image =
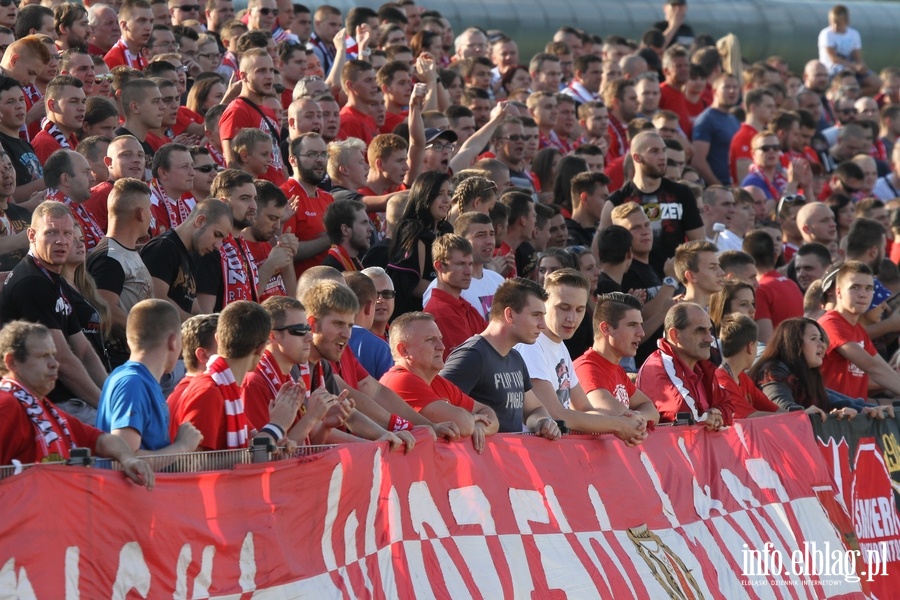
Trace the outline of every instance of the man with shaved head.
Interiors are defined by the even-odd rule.
[[[615,207],[628,202],[634,202],[642,207],[650,220],[654,239],[650,257],[650,264],[662,279],[665,275],[664,263],[673,257],[678,245],[687,240],[701,240],[705,238],[702,218],[693,195],[687,187],[665,178],[667,163],[665,142],[654,129],[639,133],[632,141],[629,152],[634,162],[635,173],[633,179],[609,197],[609,201],[604,205],[600,226],[601,230],[610,225],[612,212]]]
[[[797,225],[804,243],[816,242],[829,247],[837,240],[837,228],[833,212],[826,204],[818,202],[803,205],[797,213]]]

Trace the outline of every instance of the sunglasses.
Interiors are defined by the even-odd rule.
[[[289,335],[293,336],[302,337],[309,333],[312,327],[307,324],[295,324],[293,325],[288,325],[286,326],[273,328],[274,331],[287,331]]]
[[[279,13],[279,9],[275,8],[274,9],[266,8],[259,8],[259,13],[265,16],[267,16],[271,14],[277,17]]]
[[[20,4],[19,0],[0,0],[0,6],[7,7],[11,5],[12,4],[18,7]]]
[[[783,196],[778,202],[775,214],[776,218],[780,218],[781,212],[783,207],[785,203],[792,204],[797,201],[805,202],[805,195],[797,194]]]
[[[387,290],[377,291],[377,298],[381,298],[386,300],[390,299],[394,299],[396,296],[396,290]]]
[[[114,75],[110,73],[111,74],[103,74],[95,76],[94,80],[95,84],[101,84],[105,82],[112,82],[114,78]]]
[[[217,172],[221,170],[217,164],[209,164],[211,165],[194,166],[194,169],[202,173],[209,173],[215,171]]]
[[[193,11],[199,12],[201,6],[197,5],[182,5],[178,7],[181,11],[186,12],[195,12]]]
[[[760,150],[764,152],[773,152],[781,149],[779,145],[763,145],[753,149],[756,150]]]

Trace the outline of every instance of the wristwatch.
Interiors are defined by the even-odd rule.
[[[673,287],[671,288],[676,289],[678,288],[678,284],[677,280],[672,277],[666,277],[662,280],[662,284],[666,286]]]
[[[359,56],[366,58],[370,56],[371,54],[371,50],[367,48],[359,52]]]

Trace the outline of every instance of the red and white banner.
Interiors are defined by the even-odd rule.
[[[37,468],[0,483],[0,597],[51,599],[104,598],[605,598],[863,598],[872,575],[861,576],[849,524],[804,414],[794,414],[744,421],[722,433],[709,433],[699,427],[659,428],[641,448],[629,448],[612,437],[570,436],[555,442],[529,436],[499,435],[489,439],[483,455],[475,454],[468,440],[450,444],[422,439],[410,454],[392,453],[375,443],[343,445],[312,460],[249,465],[225,472],[160,475],[152,493],[124,482],[121,473],[61,467]]]

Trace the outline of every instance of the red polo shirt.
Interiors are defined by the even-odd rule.
[[[357,109],[349,105],[345,105],[340,112],[340,128],[337,138],[343,140],[349,137],[355,137],[364,141],[368,147],[372,140],[379,132],[377,125],[372,117],[363,113]]]
[[[774,328],[786,319],[803,316],[803,294],[795,282],[773,270],[760,276],[756,296],[756,307],[755,320],[770,319]]]
[[[446,360],[452,350],[474,335],[482,333],[486,326],[485,320],[471,304],[460,297],[456,298],[439,288],[435,288],[432,292],[429,301],[424,307],[424,311],[433,315],[443,337],[444,349],[443,358]]]
[[[317,188],[315,196],[309,196],[297,180],[290,178],[280,188],[290,200],[293,196],[300,196],[300,202],[296,212],[284,225],[284,232],[290,231],[295,234],[299,241],[309,241],[317,238],[324,233],[324,215],[327,208],[334,200],[330,194]],[[307,259],[295,261],[295,269],[298,279],[305,270],[314,266],[319,266],[327,254],[328,246],[323,251]]]
[[[474,409],[474,400],[452,383],[438,375],[429,384],[420,377],[399,366],[395,366],[382,376],[381,383],[396,393],[414,409],[418,412],[430,404],[437,401],[446,401],[452,405],[460,407],[470,412]]]

